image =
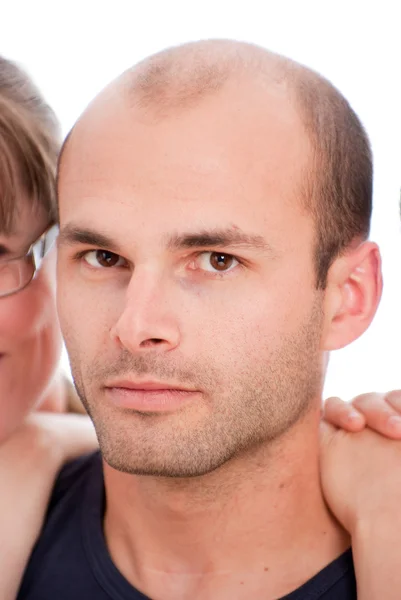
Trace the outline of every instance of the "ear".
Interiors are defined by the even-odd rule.
[[[373,319],[380,301],[383,285],[381,267],[381,259],[378,246],[374,243],[368,241],[350,249],[334,261],[329,270],[324,302],[324,326],[322,340],[322,349],[328,351],[342,348],[355,340],[366,331]]]

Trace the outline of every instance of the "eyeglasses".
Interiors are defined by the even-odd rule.
[[[43,260],[52,247],[58,234],[58,225],[52,225],[31,245],[27,253],[23,256],[11,259],[0,260],[0,298],[12,295],[24,289],[32,280],[35,276],[41,265]]]

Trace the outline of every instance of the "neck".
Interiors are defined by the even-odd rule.
[[[242,457],[236,458],[214,472],[202,477],[183,480],[133,476],[118,472],[105,464],[105,479],[107,506],[105,518],[105,536],[114,562],[128,580],[151,597],[176,598],[234,598],[250,597],[277,598],[297,588],[343,552],[349,545],[348,537],[331,515],[323,499],[319,475],[318,415],[310,415],[279,440]]]

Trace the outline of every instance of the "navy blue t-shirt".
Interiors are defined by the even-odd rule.
[[[114,565],[108,552],[103,533],[104,491],[102,464],[100,453],[81,458],[65,466],[58,477],[50,504],[44,529],[30,559],[17,600],[149,600],[145,595],[131,586]],[[356,600],[356,585],[351,550],[349,550],[298,589],[286,596],[284,600]]]

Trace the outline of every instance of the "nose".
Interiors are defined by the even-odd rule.
[[[123,310],[111,331],[111,336],[123,347],[132,353],[142,352],[150,350],[164,352],[176,348],[180,342],[180,330],[177,316],[178,306],[173,307],[171,284],[156,275],[149,272],[134,272],[127,289]]]

